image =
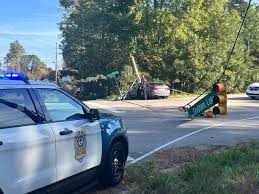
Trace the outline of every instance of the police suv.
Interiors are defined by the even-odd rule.
[[[112,115],[99,113],[98,110],[90,109],[84,104],[67,93],[54,84],[46,82],[28,80],[23,74],[11,72],[0,74],[0,194],[44,193],[70,193],[80,187],[84,187],[90,184],[92,180],[97,178],[105,186],[114,186],[120,183],[123,177],[125,162],[128,155],[128,142],[122,119]]]

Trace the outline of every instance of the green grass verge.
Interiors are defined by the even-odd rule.
[[[127,177],[128,181],[135,181],[139,188],[132,193],[164,193],[177,193],[181,194],[184,193],[201,194],[199,193],[208,194],[216,194],[247,193],[252,193],[256,184],[258,185],[259,179],[259,143],[248,143],[250,144],[241,145],[235,148],[224,150],[218,153],[204,156],[201,160],[195,161],[189,165],[185,166],[182,170],[163,174],[155,174],[154,165],[150,162],[145,162],[135,165],[129,166],[127,169]]]

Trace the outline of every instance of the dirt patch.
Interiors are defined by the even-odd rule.
[[[183,167],[184,166],[200,159],[205,155],[209,154],[213,154],[214,152],[219,151],[223,149],[230,148],[227,146],[212,146],[207,149],[202,149],[202,150],[190,147],[186,147],[175,149],[176,148],[164,150],[156,153],[150,158],[155,164],[155,166],[157,170],[161,170],[171,168],[175,168],[176,170]]]

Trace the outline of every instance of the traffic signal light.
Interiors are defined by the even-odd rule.
[[[213,101],[214,105],[218,104],[218,106],[215,106],[213,109],[213,114],[215,115],[219,115],[217,114],[223,115],[227,114],[227,97],[226,88],[224,84],[222,83],[218,83],[213,86],[213,92],[217,94],[213,97]]]

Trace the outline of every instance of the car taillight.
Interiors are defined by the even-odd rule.
[[[155,86],[152,86],[151,89],[151,91],[155,91],[159,89]]]
[[[170,91],[170,87],[167,87],[164,89]]]

